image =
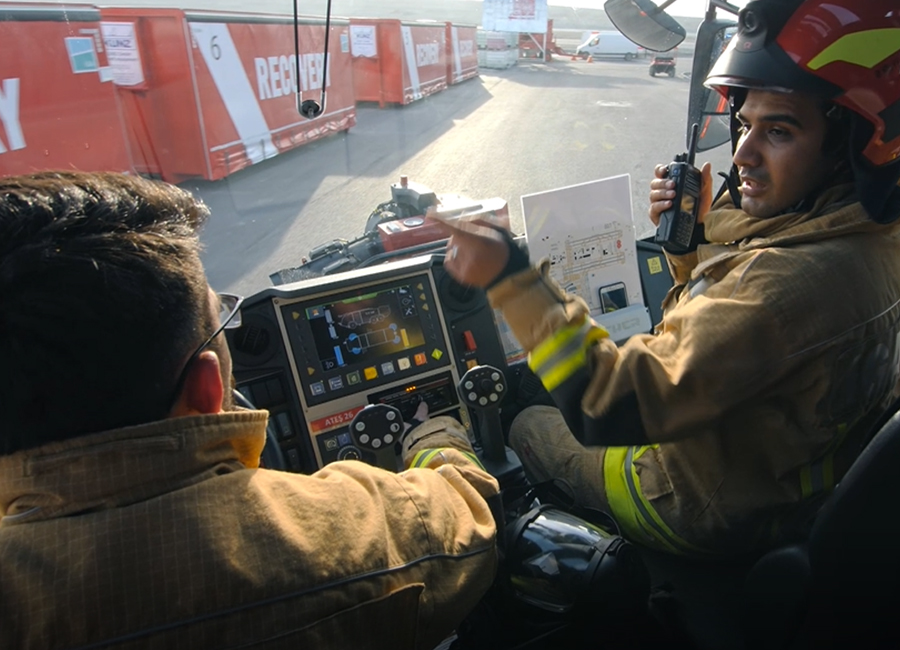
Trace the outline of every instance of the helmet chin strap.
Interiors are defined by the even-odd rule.
[[[716,200],[722,196],[726,190],[729,192],[732,202],[737,208],[741,207],[742,196],[740,193],[737,182],[738,175],[736,166],[733,164],[729,172],[730,173],[720,172],[717,173],[725,180],[720,188],[715,198]]]

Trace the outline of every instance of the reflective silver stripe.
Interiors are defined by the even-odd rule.
[[[686,551],[685,542],[675,538],[655,521],[641,497],[640,491],[635,483],[632,470],[635,447],[628,447],[626,455],[625,466],[625,471],[626,483],[631,493],[632,500],[636,508],[644,518],[645,524],[649,526],[669,544],[679,550]]]

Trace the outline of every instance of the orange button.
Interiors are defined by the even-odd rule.
[[[474,336],[470,330],[466,330],[463,334],[464,343],[466,351],[470,352],[475,351],[477,347]]]

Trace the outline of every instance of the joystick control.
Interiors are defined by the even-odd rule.
[[[384,404],[375,404],[364,407],[352,420],[349,428],[356,447],[375,456],[377,466],[396,471],[400,468],[396,445],[401,439],[404,431],[404,423],[401,413],[397,408]]]
[[[495,463],[503,463],[507,461],[507,452],[504,441],[500,416],[500,404],[507,391],[506,379],[502,371],[491,366],[481,365],[469,369],[461,379],[458,385],[458,392],[464,404],[476,413],[478,430],[484,458]]]

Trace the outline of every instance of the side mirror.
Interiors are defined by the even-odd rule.
[[[604,7],[606,14],[617,29],[631,41],[648,50],[655,51],[667,51],[679,45],[687,35],[684,27],[662,10],[675,0],[667,0],[661,8],[651,0],[606,0]]]
[[[691,76],[691,84],[688,113],[686,143],[690,141],[690,125],[700,124],[697,145],[697,152],[707,151],[730,141],[730,126],[729,107],[726,100],[716,92],[704,86],[703,82],[713,64],[725,48],[736,30],[737,25],[734,21],[718,19],[702,21],[697,34]]]

